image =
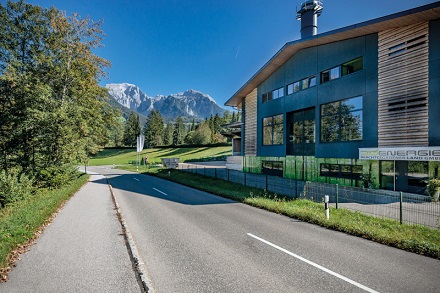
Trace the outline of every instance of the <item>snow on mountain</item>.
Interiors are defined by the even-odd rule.
[[[154,109],[160,112],[165,119],[174,119],[179,116],[182,116],[197,119],[204,119],[217,114],[221,115],[226,111],[218,105],[213,98],[208,95],[195,90],[189,90],[176,94],[171,94],[167,96],[163,95],[157,95],[155,98],[149,97],[136,86],[128,83],[123,83],[121,84],[109,84],[105,86],[108,90],[109,96],[115,99],[120,104],[127,108],[146,116]]]

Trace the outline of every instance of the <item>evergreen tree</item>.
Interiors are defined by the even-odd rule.
[[[185,135],[186,137],[185,128],[182,117],[180,115],[176,120],[176,121],[173,133],[173,145],[181,145],[184,141]]]
[[[145,141],[147,147],[162,145],[164,144],[164,122],[159,111],[153,110],[152,110],[148,116],[147,119],[144,129]]]
[[[174,128],[173,124],[169,123],[168,122],[165,128],[164,135],[164,145],[171,145],[173,142],[173,134]]]
[[[136,146],[137,142],[137,137],[140,135],[141,131],[139,117],[133,112],[131,112],[127,121],[126,122],[123,138],[124,145],[134,147],[132,146]]]

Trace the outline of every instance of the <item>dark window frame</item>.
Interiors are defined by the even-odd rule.
[[[342,77],[348,75],[361,71],[364,69],[363,62],[363,56],[359,57],[343,63],[339,65],[323,71],[320,74],[320,83],[322,84]],[[353,66],[353,65],[353,64],[357,66]]]
[[[262,131],[263,129],[262,142],[263,146],[280,145],[284,145],[284,114],[275,115],[263,118]],[[265,136],[270,134],[270,138]]]
[[[329,103],[323,104],[320,107],[320,142],[323,143],[342,142],[353,141],[359,141],[363,140],[363,95],[354,97]],[[353,108],[346,111],[341,110],[346,107],[345,102],[357,99],[361,99],[360,108]],[[356,119],[360,116],[360,121],[358,121],[357,130],[347,127],[346,120],[352,119]],[[349,138],[352,130],[359,132],[357,138]],[[332,111],[332,108],[337,108],[336,111]],[[331,135],[326,136],[329,132]],[[354,102],[351,106],[356,104]],[[329,110],[325,108],[331,108]]]
[[[336,164],[325,163],[321,163],[320,166],[320,176],[325,177],[340,178],[344,179],[361,180],[361,177],[363,173],[363,166],[361,165]],[[324,168],[329,171],[323,171]]]
[[[287,86],[287,95],[290,95],[300,91],[305,90],[312,87],[316,86],[316,75],[312,75],[312,76],[307,77],[289,84]]]

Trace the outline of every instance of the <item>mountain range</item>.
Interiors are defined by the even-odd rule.
[[[220,107],[213,98],[208,95],[195,90],[188,90],[184,92],[176,94],[164,95],[158,95],[155,97],[148,97],[140,88],[135,85],[127,83],[109,84],[105,86],[108,90],[108,95],[110,99],[110,105],[116,106],[112,100],[116,101],[122,108],[129,109],[138,113],[143,116],[147,116],[153,109],[160,112],[165,121],[169,121],[174,120],[179,116],[185,117],[189,119],[202,120],[216,114],[223,115],[226,110]]]

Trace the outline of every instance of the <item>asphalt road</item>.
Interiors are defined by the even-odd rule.
[[[439,281],[440,261],[358,238],[248,206],[157,178],[104,167],[94,167],[93,171],[106,175],[109,179],[129,228],[147,268],[153,285],[156,292],[434,292],[439,292]]]

